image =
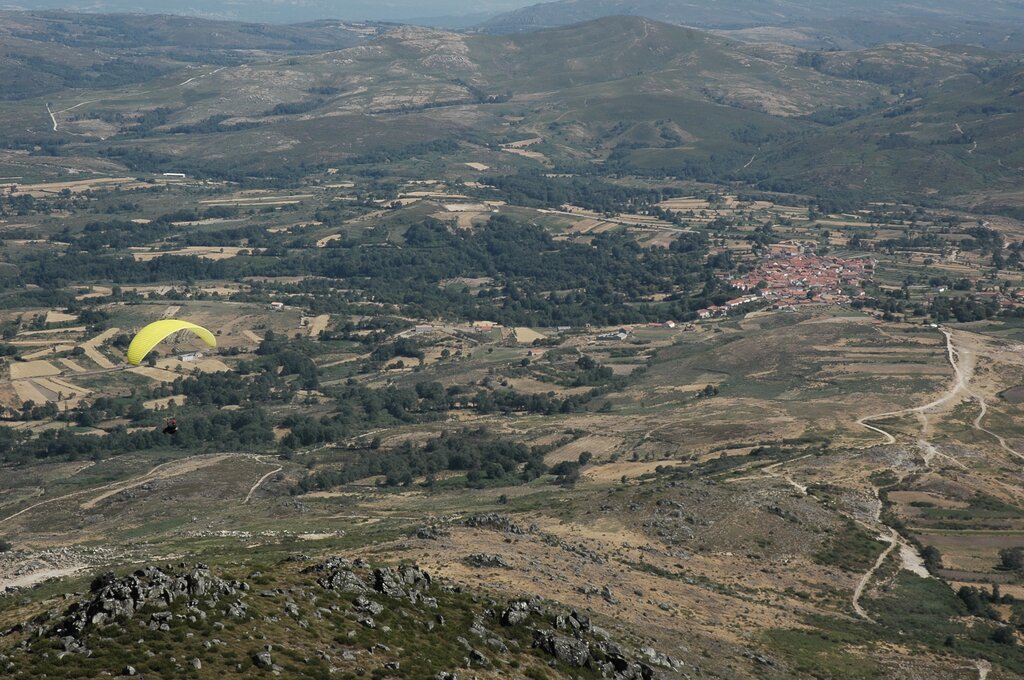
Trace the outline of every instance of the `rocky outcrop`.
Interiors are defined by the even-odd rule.
[[[325,590],[361,595],[374,592],[396,599],[404,599],[431,607],[436,607],[436,599],[427,595],[433,586],[430,574],[413,565],[404,565],[397,568],[385,567],[369,570],[367,563],[361,560],[352,561],[340,558],[331,558],[325,562],[306,569],[303,573],[318,573],[322,575],[316,581]],[[365,577],[358,572],[368,572]],[[363,601],[357,598],[356,602]]]
[[[325,562],[303,570],[303,573],[318,573],[322,574],[317,580],[318,584],[325,589],[344,593],[359,594],[369,592],[370,588],[364,580],[354,573],[355,565],[352,561],[340,558],[330,558]]]
[[[446,526],[435,524],[419,528],[415,534],[417,538],[424,540],[438,540],[451,536],[451,531]]]
[[[550,631],[534,630],[534,647],[543,650],[565,665],[576,668],[589,668],[599,671],[603,677],[618,680],[652,680],[658,676],[652,667],[640,662],[633,661],[624,655],[619,647],[607,641],[590,642],[580,637],[563,635]]]
[[[494,513],[488,513],[479,515],[471,516],[464,521],[465,526],[471,528],[484,528],[510,534],[523,535],[536,532],[539,529],[533,525],[527,528],[520,526],[505,516]]]
[[[503,604],[468,592],[456,584],[437,584],[428,572],[414,565],[374,567],[362,560],[331,558],[301,570],[314,578],[322,590],[314,593],[307,586],[285,583],[261,591],[248,605],[248,584],[216,577],[205,565],[177,569],[150,567],[121,578],[107,572],[95,579],[88,595],[62,613],[56,609],[0,634],[17,634],[24,639],[18,646],[21,661],[32,659],[34,639],[52,648],[52,638],[59,638],[57,658],[70,654],[89,656],[110,653],[92,642],[126,630],[127,621],[156,633],[192,638],[194,634],[174,627],[195,624],[214,616],[212,632],[232,628],[229,617],[244,619],[247,640],[269,640],[259,625],[289,617],[302,629],[315,627],[317,621],[341,622],[352,642],[335,650],[318,649],[317,653],[333,672],[349,671],[354,663],[365,669],[371,662],[378,672],[405,670],[405,649],[391,646],[398,640],[409,642],[418,637],[395,637],[395,631],[448,629],[443,638],[459,646],[457,667],[427,676],[445,680],[472,676],[476,669],[499,669],[510,663],[509,655],[543,654],[551,664],[577,669],[582,675],[617,680],[656,680],[658,669],[685,675],[683,664],[649,647],[626,654],[584,613],[565,610],[536,596]],[[275,645],[240,649],[257,672],[277,675],[284,674]],[[210,671],[216,661],[193,654],[172,661],[179,671]],[[142,675],[144,659],[156,655],[152,649],[141,649],[138,659],[118,659],[123,676],[132,674],[123,662],[131,660]],[[220,639],[195,639],[206,651],[224,643]],[[388,641],[361,648],[353,646],[359,637]],[[0,674],[15,667],[0,654]],[[440,610],[437,597],[454,610]],[[247,578],[267,581],[258,571]],[[242,672],[245,662],[234,666]]]
[[[203,602],[210,609],[223,609],[223,614],[243,618],[246,607],[240,599],[249,588],[247,584],[237,581],[227,581],[213,575],[206,565],[200,564],[187,570],[184,565],[179,565],[180,572],[174,573],[169,566],[166,570],[153,566],[139,570],[128,576],[120,578],[109,572],[102,574],[93,581],[88,599],[71,606],[63,619],[53,630],[54,635],[79,638],[88,628],[102,626],[116,621],[132,619],[145,607],[167,609],[179,600]],[[152,613],[149,625],[158,629],[169,629],[170,611]],[[205,618],[207,613],[192,605],[188,608],[193,614]]]
[[[482,568],[491,567],[496,568],[511,569],[512,565],[507,562],[501,555],[479,553],[469,555],[464,558],[464,562],[471,567]]]

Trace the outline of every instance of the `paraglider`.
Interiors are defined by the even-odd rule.
[[[216,347],[216,337],[207,329],[192,323],[180,320],[161,320],[149,324],[140,330],[132,340],[127,351],[128,362],[133,365],[139,365],[149,352],[157,345],[170,335],[182,331],[189,331],[195,334],[210,347]]]
[[[166,319],[151,323],[141,329],[130,342],[127,352],[128,363],[138,366],[148,354],[160,343],[168,337],[179,332],[188,331],[194,334],[204,341],[210,347],[216,347],[216,337],[207,329],[186,321]],[[170,435],[176,434],[178,430],[176,418],[170,418],[163,429],[163,434]]]

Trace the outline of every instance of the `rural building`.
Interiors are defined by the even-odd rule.
[[[714,305],[697,311],[698,318],[706,319],[724,315],[728,309],[725,306]]]

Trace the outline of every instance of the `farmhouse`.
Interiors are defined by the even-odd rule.
[[[705,319],[724,315],[727,310],[725,306],[713,305],[711,306],[697,311],[698,318]]]
[[[733,309],[737,307],[757,301],[758,296],[749,295],[727,301],[725,304],[725,309]]]

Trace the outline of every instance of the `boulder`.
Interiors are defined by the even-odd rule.
[[[467,565],[478,568],[496,568],[511,569],[512,567],[501,555],[480,553],[468,555],[464,560]]]
[[[525,528],[511,521],[508,517],[493,513],[489,513],[469,517],[464,521],[465,526],[472,528],[485,528],[507,533],[519,535],[524,535],[535,531],[535,527]]]
[[[534,646],[544,650],[566,665],[579,668],[587,666],[591,658],[589,646],[586,641],[561,636],[551,632],[535,631]]]
[[[516,601],[509,604],[501,613],[501,624],[507,626],[516,626],[528,620],[530,616],[530,608],[528,603],[524,601]]]

